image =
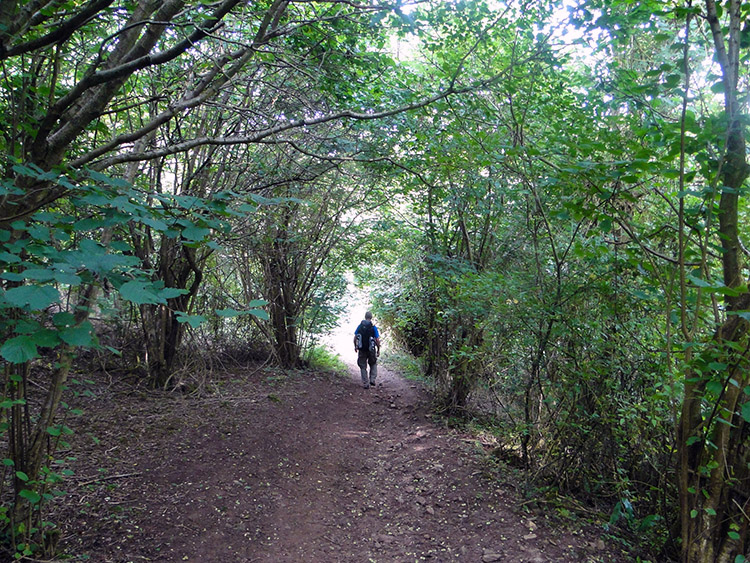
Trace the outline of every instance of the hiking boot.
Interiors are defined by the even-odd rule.
[[[376,385],[377,384],[373,381],[370,381],[370,386],[375,387]]]
[[[363,384],[363,388],[365,389],[369,389],[370,387],[370,385],[368,384]]]

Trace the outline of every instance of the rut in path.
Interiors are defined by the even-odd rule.
[[[201,399],[164,395],[109,393],[90,406],[92,429],[109,423],[114,431],[101,437],[99,446],[79,456],[124,478],[72,489],[70,499],[90,509],[71,515],[77,534],[62,539],[69,551],[89,554],[90,561],[237,562],[362,562],[467,561],[541,562],[624,561],[607,552],[595,529],[567,531],[548,522],[543,513],[523,512],[513,487],[490,475],[468,437],[432,422],[419,389],[381,367],[377,389],[363,390],[353,369],[350,378],[305,372],[284,375],[271,370],[229,375],[219,394]]]

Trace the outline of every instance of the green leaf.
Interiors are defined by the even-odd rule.
[[[50,281],[54,279],[54,271],[48,269],[36,268],[24,270],[22,274],[26,280],[42,281],[43,282]]]
[[[15,334],[26,334],[31,335],[42,329],[40,323],[35,320],[31,319],[22,319],[17,322],[15,328]]]
[[[169,299],[177,297],[188,293],[188,290],[184,289],[172,288],[164,288],[158,292],[158,296],[164,299]]]
[[[132,252],[132,248],[129,244],[124,241],[116,241],[118,240],[110,242],[109,248],[118,252]]]
[[[707,288],[713,287],[711,286],[713,285],[706,281],[691,274],[687,276],[689,281],[691,282],[698,287]]]
[[[264,310],[255,308],[241,311],[230,308],[225,309],[217,309],[216,312],[219,316],[227,318],[248,315],[252,315],[266,320],[269,318],[268,313]],[[250,303],[250,305],[257,307],[268,303],[264,301],[257,300]]]
[[[644,517],[639,525],[637,529],[639,532],[643,532],[649,529],[654,527],[654,525],[662,519],[659,515],[649,515]]]
[[[11,305],[18,307],[30,306],[33,310],[42,310],[53,303],[58,302],[60,298],[58,290],[52,286],[46,285],[41,286],[35,285],[26,285],[19,287],[13,288],[5,292],[6,298]]]
[[[66,268],[70,271],[77,271],[83,268],[87,269],[94,273],[107,274],[119,267],[126,266],[135,266],[139,261],[137,257],[133,256],[126,256],[118,254],[109,254],[106,248],[94,241],[86,239],[82,241],[78,250],[68,253]]]
[[[228,308],[226,309],[217,309],[216,312],[219,316],[228,318],[233,317],[239,316],[243,314],[243,313],[244,312],[235,310],[235,309]]]
[[[29,481],[29,477],[28,476],[25,472],[21,471],[17,471],[15,474],[18,479],[24,482],[28,482]]]
[[[45,242],[49,241],[50,237],[50,231],[48,227],[41,225],[36,224],[32,224],[27,230],[28,234],[41,241]]]
[[[38,347],[52,348],[56,346],[60,343],[60,337],[58,333],[54,330],[48,329],[43,329],[34,333],[33,335],[35,343]]]
[[[163,221],[154,218],[148,217],[141,217],[137,219],[137,220],[150,227],[160,232],[163,232],[169,229],[169,226]]]
[[[736,424],[735,426],[731,421],[721,417],[717,417],[716,419],[719,423],[724,424],[733,428],[736,428]]]
[[[77,232],[85,232],[94,230],[103,227],[105,223],[102,219],[91,218],[87,218],[78,221],[73,224],[73,230]]]
[[[86,171],[91,179],[98,183],[106,186],[110,186],[122,188],[128,188],[132,185],[125,180],[121,178],[111,177],[99,172],[92,170],[87,169]]]
[[[75,321],[75,318],[73,314],[68,312],[58,312],[53,317],[53,323],[56,327],[60,328],[73,325]]]
[[[742,417],[746,422],[750,422],[750,401],[742,404],[741,411],[741,413],[740,413]]]
[[[124,283],[120,288],[120,296],[126,300],[139,305],[144,304],[155,304],[164,303],[164,299],[159,297],[150,285],[140,281],[135,280]]]
[[[195,225],[189,225],[182,230],[182,235],[186,240],[193,241],[201,241],[210,234],[210,229],[204,227],[200,227]]]
[[[21,335],[10,339],[4,343],[0,349],[0,355],[8,362],[16,364],[24,363],[38,356],[37,346],[33,337],[29,335]]]
[[[0,261],[7,263],[18,263],[22,261],[18,255],[5,252],[0,252]]]
[[[76,274],[59,270],[55,270],[54,274],[54,278],[58,283],[65,284],[73,286],[77,286],[81,284],[81,277]]]
[[[260,309],[253,309],[248,311],[249,314],[261,319],[265,320],[269,320],[270,317],[267,311]]]
[[[199,315],[189,315],[180,311],[176,312],[177,317],[177,321],[181,323],[185,323],[189,324],[194,329],[207,320],[205,316]]]
[[[40,502],[41,496],[37,492],[26,489],[19,491],[19,496],[26,499],[32,504],[36,504]]]
[[[736,532],[734,531],[730,531],[729,530],[728,535],[732,540],[738,540],[740,539],[740,535]]]
[[[63,341],[72,346],[90,346],[93,341],[93,334],[92,336],[93,327],[90,322],[85,322],[78,326],[65,328],[60,331],[60,337]]]
[[[672,74],[667,76],[664,85],[667,88],[673,88],[680,84],[681,80],[681,76],[678,74]]]
[[[717,396],[720,395],[724,388],[723,382],[716,380],[710,380],[706,385],[707,390]]]
[[[15,463],[12,459],[6,458],[2,460],[3,465],[8,466],[14,466],[15,464]]]

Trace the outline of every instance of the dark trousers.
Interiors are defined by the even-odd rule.
[[[363,385],[374,385],[377,374],[377,357],[375,351],[369,351],[360,349],[358,353],[357,365],[360,367],[362,381]],[[367,369],[368,363],[370,367],[369,380],[368,379],[368,374]]]

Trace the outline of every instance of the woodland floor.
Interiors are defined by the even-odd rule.
[[[353,366],[350,378],[315,372],[282,373],[264,368],[226,374],[212,394],[198,398],[176,393],[156,393],[119,384],[90,386],[95,397],[79,398],[86,412],[74,422],[77,431],[67,455],[77,458],[68,462],[75,471],[55,517],[62,527],[61,551],[76,560],[103,562],[412,562],[416,561],[593,562],[633,560],[599,537],[603,528],[568,522],[563,526],[550,515],[520,501],[512,475],[493,472],[469,436],[432,420],[425,395],[416,385],[381,367],[378,388],[362,390]]]

